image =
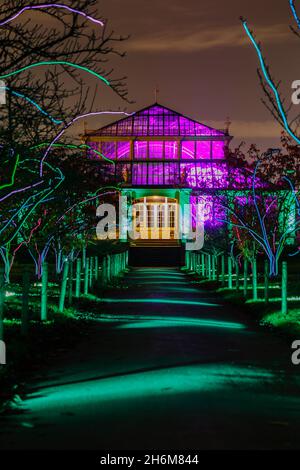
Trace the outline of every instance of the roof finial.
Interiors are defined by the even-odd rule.
[[[155,103],[158,103],[158,95],[160,91],[158,87],[158,86],[157,84],[154,91],[155,99]]]
[[[225,121],[225,127],[226,125],[225,129],[228,135],[229,133],[230,126],[232,123],[229,116],[228,115]]]

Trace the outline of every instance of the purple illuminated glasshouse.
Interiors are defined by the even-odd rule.
[[[158,104],[154,104],[125,118],[104,127],[96,131],[87,131],[83,141],[114,163],[100,158],[101,164],[96,164],[102,184],[120,183],[127,195],[131,193],[131,199],[158,197],[169,197],[176,200],[181,204],[189,202],[196,203],[200,197],[205,199],[206,211],[206,220],[215,220],[215,211],[211,190],[223,190],[249,188],[249,180],[237,169],[230,169],[230,179],[228,163],[226,156],[229,143],[232,138],[227,131],[215,129],[188,118],[168,108]],[[88,157],[95,162],[95,152],[89,152]],[[222,210],[218,209],[218,214],[223,218]]]

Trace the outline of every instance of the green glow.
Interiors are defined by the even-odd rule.
[[[226,363],[225,364],[195,365],[181,365],[174,367],[163,367],[157,370],[141,371],[135,369],[120,373],[116,373],[114,377],[88,377],[78,382],[59,384],[42,387],[27,397],[24,403],[28,412],[39,415],[44,411],[53,416],[68,411],[74,412],[74,408],[89,415],[93,415],[95,411],[95,406],[99,407],[100,402],[103,409],[111,403],[113,408],[115,401],[123,402],[137,398],[141,400],[150,397],[165,397],[184,394],[188,397],[192,393],[199,393],[209,391],[229,394],[236,393],[240,397],[241,392],[249,393],[249,387],[258,386],[263,382],[272,385],[276,379],[276,375],[266,369],[242,367]]]
[[[289,309],[288,313],[284,314],[279,310],[269,313],[262,319],[261,323],[264,325],[272,325],[276,327],[287,327],[291,331],[295,332],[296,330],[299,334],[300,322],[300,309]]]
[[[16,158],[16,160],[13,171],[11,179],[11,182],[0,186],[0,190],[4,189],[5,188],[13,186],[15,181],[15,176],[17,168],[19,163],[20,155],[18,154]]]
[[[173,292],[184,293],[199,294],[199,290],[194,288],[184,287],[178,287],[174,286],[173,288],[173,283],[170,283],[170,287],[165,287],[165,290],[168,292]],[[155,283],[151,283],[151,287],[153,284]],[[156,283],[159,284],[161,283]]]
[[[29,69],[47,65],[64,65],[76,68],[85,71],[94,76],[105,83],[106,85],[110,86],[110,84],[107,79],[100,75],[96,72],[88,68],[71,62],[63,61],[41,61],[43,62],[34,63],[17,70],[0,76],[0,79],[4,79],[18,74]]]
[[[171,280],[172,279],[176,279],[174,280],[180,279],[184,280],[184,277],[182,276],[178,276],[162,275],[156,274],[158,275],[151,275],[135,276],[131,276],[130,279],[156,279],[156,281],[159,275],[159,279],[167,279]]]
[[[103,302],[112,303],[134,303],[167,304],[184,305],[197,306],[203,306],[220,307],[221,305],[219,304],[211,303],[196,301],[190,301],[178,299],[155,298],[133,299],[121,299],[123,298],[116,299],[108,298],[104,298],[100,300]]]
[[[244,325],[234,322],[229,322],[225,321],[201,319],[188,317],[156,316],[131,315],[100,315],[97,321],[110,323],[118,322],[123,324],[117,327],[120,329],[143,328],[168,327],[209,327],[218,328],[241,329],[245,329]],[[129,322],[125,324],[124,322]]]
[[[265,301],[265,299],[263,298],[259,298],[256,300],[250,299],[245,302],[247,303],[264,303]],[[269,300],[270,303],[275,302],[280,302],[282,301],[282,297],[273,297],[269,298]],[[288,301],[299,301],[300,299],[299,297],[292,296],[287,298]]]
[[[152,282],[146,281],[139,281],[138,284],[143,284],[151,286],[156,285],[168,285],[173,286],[180,285],[178,286],[186,285],[186,281],[180,281],[174,280],[176,281],[150,281]]]
[[[20,296],[23,294],[18,294],[14,292],[6,291],[5,293],[5,297]]]

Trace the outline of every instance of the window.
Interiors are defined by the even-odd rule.
[[[182,144],[182,159],[194,159],[195,157],[195,142],[193,141],[183,141]]]
[[[102,142],[101,147],[101,152],[104,156],[105,157],[112,160],[115,160],[116,156],[116,142]]]
[[[151,185],[160,185],[164,184],[164,176],[163,169],[164,171],[163,163],[149,163],[148,168],[148,184]]]
[[[166,160],[177,159],[178,157],[178,142],[173,142],[165,141],[165,158]]]
[[[148,131],[148,117],[146,116],[134,116],[134,123],[133,130],[133,134],[137,136],[142,136],[147,135]]]
[[[164,172],[165,184],[168,185],[179,184],[179,168],[177,164],[175,163],[164,163]]]
[[[199,159],[210,159],[211,157],[211,142],[209,141],[197,141],[196,144],[196,158]]]
[[[195,135],[195,123],[192,121],[186,118],[182,117],[180,117],[180,135],[186,136]]]
[[[133,171],[132,184],[137,185],[146,185],[147,183],[147,164],[143,163],[133,164]]]
[[[147,159],[148,157],[148,142],[146,141],[135,141],[134,146],[134,158],[137,159]]]
[[[118,160],[125,159],[130,159],[130,142],[118,142],[117,145],[117,158]]]
[[[163,159],[163,141],[150,141],[149,144],[149,159]]]
[[[218,158],[222,159],[225,158],[225,151],[224,153],[225,148],[224,141],[213,141],[212,144],[212,154],[214,159],[218,159]]]

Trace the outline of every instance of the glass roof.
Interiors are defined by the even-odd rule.
[[[90,136],[179,136],[225,136],[228,134],[225,131],[212,128],[194,120],[186,117],[179,113],[158,104],[154,104],[137,112],[130,116],[113,123],[88,134]]]

